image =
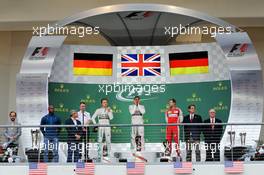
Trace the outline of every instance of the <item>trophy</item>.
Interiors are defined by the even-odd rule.
[[[245,146],[246,137],[246,133],[244,132],[243,132],[238,135],[240,135],[241,143],[242,146]]]
[[[228,131],[228,133],[230,137],[230,145],[233,146],[234,146],[235,142],[235,131]]]
[[[38,129],[32,130],[34,129],[31,129],[31,133],[32,143],[32,148],[38,148],[39,144],[38,143],[40,135],[40,131]]]
[[[165,149],[164,150],[164,155],[166,156],[170,156],[171,155],[170,142],[166,140],[167,141],[163,142],[163,145]]]
[[[108,149],[106,144],[104,142],[103,149],[103,157],[107,157],[108,155]]]
[[[103,157],[107,157],[108,155],[108,148],[106,143],[106,139],[103,135],[103,139],[101,145],[102,143],[102,153]]]
[[[136,151],[141,151],[141,147],[142,149],[141,145],[142,147],[141,140],[141,136],[137,136],[135,137],[136,147]]]

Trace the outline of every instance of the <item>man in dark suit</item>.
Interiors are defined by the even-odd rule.
[[[70,118],[65,121],[65,125],[73,125],[73,127],[68,127],[66,128],[68,135],[68,141],[67,139],[68,147],[68,153],[67,162],[77,162],[81,157],[81,152],[79,148],[80,148],[81,140],[82,132],[82,127],[81,127],[77,125],[81,125],[81,123],[78,119],[77,121],[78,115],[78,114],[76,111],[72,110],[71,113]]]
[[[208,125],[204,126],[203,132],[205,140],[206,148],[206,161],[220,161],[220,150],[219,150],[221,138],[222,137],[223,129],[222,125],[216,125],[216,123],[222,123],[222,121],[221,120],[216,118],[216,112],[214,109],[210,109],[209,111],[209,115],[210,117],[203,122],[211,125]]]
[[[200,161],[200,150],[199,146],[200,144],[201,126],[199,125],[185,125],[184,128],[184,134],[186,145],[186,150],[187,154],[186,161],[192,161],[192,151],[194,148],[196,155],[196,161]],[[196,107],[194,104],[192,104],[188,106],[189,115],[184,116],[183,123],[202,123],[202,119],[200,115],[196,114],[195,115]]]

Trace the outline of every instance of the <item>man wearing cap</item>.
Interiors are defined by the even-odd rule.
[[[221,120],[216,118],[216,112],[214,109],[210,109],[209,112],[209,119],[204,120],[204,124],[205,123],[209,125],[205,125],[203,131],[205,142],[206,146],[207,144],[206,155],[206,161],[220,161],[220,153],[219,146],[221,139],[223,130],[222,125],[216,125],[216,123],[222,123],[222,121]]]

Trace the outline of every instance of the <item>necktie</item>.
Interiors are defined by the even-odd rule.
[[[82,123],[84,126],[84,112],[82,112]]]
[[[191,114],[190,117],[190,122],[194,121],[193,120],[193,114]]]
[[[211,118],[211,128],[214,129],[214,123],[215,123],[213,118],[212,120]]]

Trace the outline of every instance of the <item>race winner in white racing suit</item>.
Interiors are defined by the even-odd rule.
[[[130,105],[129,107],[129,111],[131,115],[131,121],[132,125],[140,124],[144,124],[144,121],[143,116],[145,113],[145,108],[144,106],[140,104],[140,98],[139,96],[135,96],[133,102],[135,104]],[[131,137],[131,143],[132,149],[137,149],[135,150],[140,151],[144,149],[144,143],[145,145],[144,136],[144,126],[132,126]],[[137,141],[139,143],[136,143],[136,139]],[[137,145],[138,144],[140,145]]]
[[[98,121],[99,125],[110,125],[110,120],[114,119],[113,118],[113,114],[112,110],[108,107],[108,100],[106,99],[102,99],[101,102],[101,108],[98,108],[93,115],[92,118],[93,123],[96,124],[96,118],[98,118]],[[98,128],[98,138],[99,148],[98,153],[100,158],[102,157],[103,153],[103,146],[102,142],[104,137],[105,139],[107,150],[107,155],[111,154],[110,153],[111,145],[111,127],[103,127],[103,126]]]

